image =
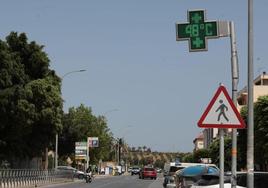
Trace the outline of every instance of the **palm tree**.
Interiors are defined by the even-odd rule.
[[[146,146],[141,147],[143,148],[143,152],[145,152],[147,148]]]

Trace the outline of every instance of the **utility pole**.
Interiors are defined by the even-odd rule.
[[[121,161],[121,150],[122,142],[122,138],[119,138],[118,151],[118,165],[120,165]]]
[[[231,49],[231,60],[232,80],[232,100],[235,106],[236,108],[237,106],[237,92],[239,77],[238,58],[237,54],[236,41],[235,31],[234,24],[233,22],[229,22],[230,33]],[[234,128],[232,130],[232,152],[231,150],[232,158],[232,188],[235,188],[236,186],[236,181],[237,161],[237,130],[238,129]]]
[[[56,133],[55,140],[55,168],[57,168],[58,164],[58,133]],[[80,70],[76,70],[65,73],[61,78],[62,81],[64,77],[70,74],[78,72],[83,72],[87,70],[82,69]]]
[[[247,139],[247,187],[250,188],[254,188],[254,136],[254,123],[253,102],[253,52],[253,0],[248,0],[248,118]]]

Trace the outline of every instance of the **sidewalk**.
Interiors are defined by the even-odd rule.
[[[85,179],[79,179],[75,178],[74,181],[68,182],[60,182],[49,184],[43,185],[39,185],[36,187],[48,188],[52,186],[54,187],[56,185],[72,184],[73,184],[86,182],[85,181]],[[111,175],[99,175],[97,174],[93,176],[93,182],[95,178],[96,179],[99,179],[111,177],[115,177]]]

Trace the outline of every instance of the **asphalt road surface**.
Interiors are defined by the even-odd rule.
[[[119,176],[105,177],[97,178],[93,179],[92,183],[85,183],[85,181],[81,181],[69,183],[60,184],[44,186],[40,187],[42,188],[163,188],[162,184],[163,182],[163,178],[159,176],[156,180],[146,179],[139,179],[138,176],[131,176],[127,175],[129,176]]]

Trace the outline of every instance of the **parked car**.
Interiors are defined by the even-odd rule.
[[[219,176],[214,176],[204,175],[204,176],[191,187],[193,188],[219,188]],[[266,188],[268,184],[268,172],[254,172],[254,188]],[[246,188],[247,186],[247,173],[245,172],[237,172],[237,188]],[[231,188],[231,181],[230,174],[228,179],[228,176],[225,176],[224,185],[225,188]]]
[[[176,172],[175,177],[176,188],[184,188],[189,187],[201,179],[202,175],[207,174],[212,174],[219,175],[219,170],[217,167],[211,166],[202,165],[198,165],[194,166],[190,166]]]
[[[77,170],[77,169],[70,166],[59,166],[55,169],[58,171],[65,173],[72,173],[74,177],[74,178],[83,179],[85,177],[85,173],[81,171]]]
[[[131,173],[132,169],[132,167],[129,167],[128,170],[129,173]]]
[[[140,172],[140,167],[132,167],[131,174],[132,175],[138,175]]]
[[[200,179],[195,183],[194,184],[192,187],[197,188],[219,188],[219,174],[203,174]],[[224,176],[224,187],[227,188],[231,188],[231,175],[229,174]],[[241,188],[243,187],[237,186],[237,188]]]
[[[156,168],[157,173],[162,173],[162,169],[160,168]]]
[[[149,167],[145,167],[140,171],[139,178],[142,179],[147,178],[156,179],[157,177],[157,172],[155,168]]]

